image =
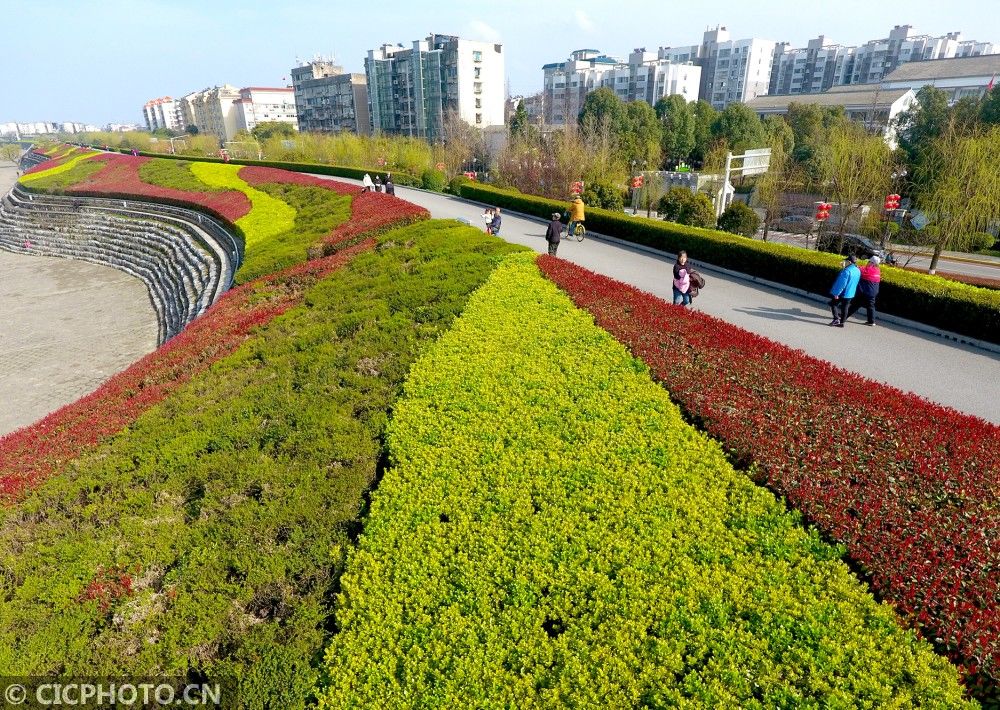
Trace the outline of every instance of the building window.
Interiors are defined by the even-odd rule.
[[[473,51],[473,61],[476,62],[481,62],[482,60],[482,52],[480,51]]]
[[[481,124],[482,122],[482,114],[478,112],[475,116],[475,120],[476,124]]]
[[[475,101],[475,108],[479,109],[480,108],[482,107],[482,102],[480,98],[476,98]]]
[[[480,82],[475,82],[474,85],[474,93],[477,94],[481,94],[482,92],[482,83]]]
[[[474,67],[474,76],[475,80],[480,78],[481,67]]]

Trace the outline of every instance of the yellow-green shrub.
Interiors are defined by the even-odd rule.
[[[388,437],[392,465],[375,494],[359,547],[350,555],[337,611],[339,630],[326,654],[328,686],[320,693],[320,707],[626,708],[631,707],[958,707],[964,703],[954,668],[897,624],[890,608],[877,603],[840,560],[841,550],[825,543],[769,493],[732,468],[719,445],[689,426],[643,366],[539,274],[528,256],[506,260],[472,299],[460,319],[411,370]]]
[[[246,194],[253,207],[250,213],[235,222],[246,236],[247,249],[276,235],[289,230],[294,226],[296,213],[294,208],[286,203],[252,187],[237,175],[241,166],[201,162],[192,162],[190,168],[195,177],[211,187],[239,190]]]

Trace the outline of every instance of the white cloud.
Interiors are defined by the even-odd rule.
[[[575,12],[575,19],[580,29],[589,33],[593,33],[596,28],[594,23],[588,15],[582,9],[577,9]]]
[[[473,20],[468,24],[470,38],[493,42],[501,42],[501,37],[500,32],[487,23],[481,20]]]

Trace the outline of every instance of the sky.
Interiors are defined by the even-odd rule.
[[[624,59],[633,48],[699,44],[707,26],[726,25],[733,39],[757,37],[801,45],[820,34],[840,44],[858,44],[886,36],[895,24],[911,24],[918,33],[938,36],[959,30],[965,39],[1000,41],[999,0],[880,2],[869,0],[717,0],[707,4],[692,0],[574,0],[421,1],[253,0],[3,0],[3,16],[7,29],[0,40],[0,121],[76,121],[96,124],[141,122],[142,104],[163,94],[177,97],[206,87],[228,83],[237,87],[289,85],[290,68],[317,55],[332,56],[349,71],[362,72],[367,51],[388,42],[408,45],[432,32],[503,43],[510,93],[529,94],[541,90],[543,64],[564,59],[576,48],[593,48]]]

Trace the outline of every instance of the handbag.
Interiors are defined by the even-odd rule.
[[[695,288],[699,289],[704,288],[705,284],[705,280],[703,276],[697,271],[693,269],[689,269],[689,277],[692,284]]]

